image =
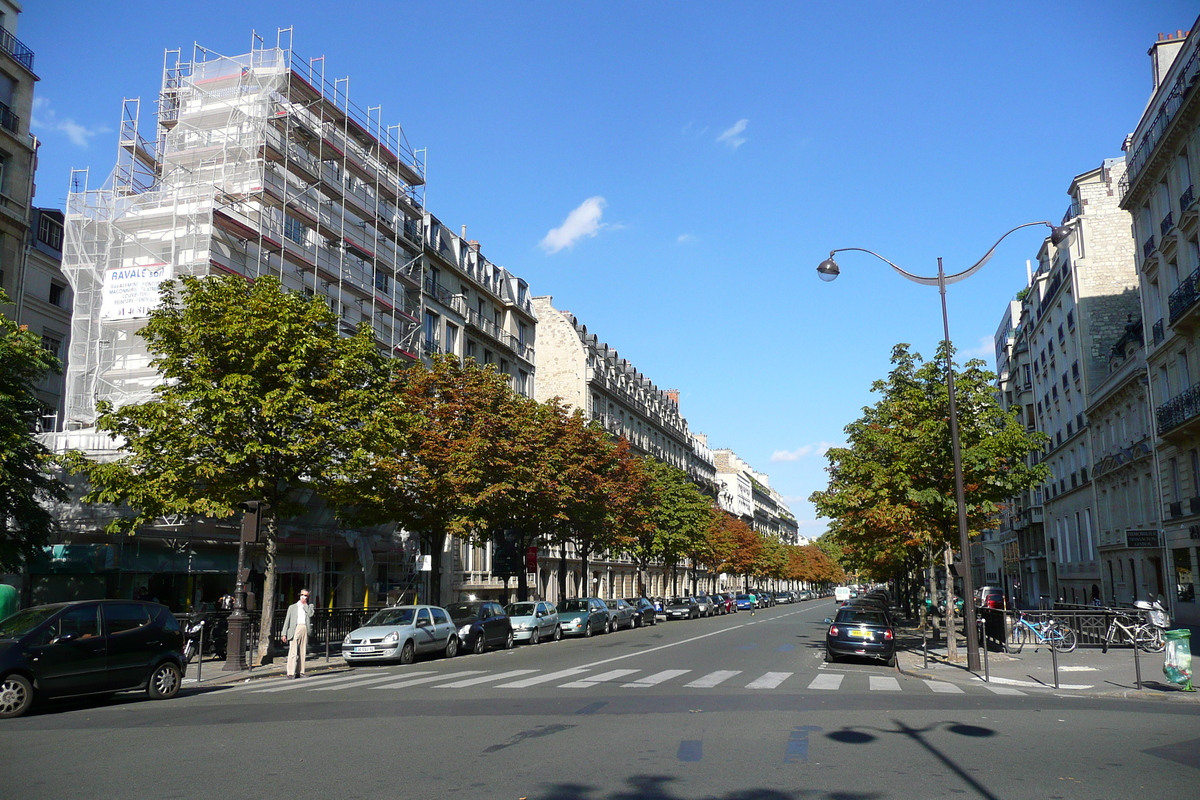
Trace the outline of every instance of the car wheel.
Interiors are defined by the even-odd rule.
[[[448,640],[445,650],[445,656],[448,658],[453,658],[458,654],[459,642],[457,636],[451,635]]]
[[[585,638],[591,637],[593,635],[591,623],[589,619],[584,626],[584,632],[583,634]]]
[[[510,630],[507,634],[504,646],[504,650],[510,650],[514,648],[515,638],[513,632]]]
[[[412,664],[415,659],[415,644],[410,640],[405,642],[401,650],[399,659],[401,664],[408,665]]]
[[[553,635],[553,641],[556,642],[560,641],[562,637],[562,631],[561,626],[556,625]]]
[[[535,625],[531,631],[529,641],[530,645],[537,645],[539,642],[539,628]]]
[[[168,699],[176,695],[181,685],[181,673],[179,667],[172,662],[164,662],[153,671],[147,685],[147,693],[150,698],[155,700]]]
[[[890,668],[897,668],[897,656],[894,652],[886,662],[886,666]]]
[[[633,618],[631,627],[636,629],[636,628],[640,627],[642,623],[641,622],[638,618]]]
[[[8,718],[17,717],[27,712],[32,705],[34,697],[34,691],[31,682],[23,676],[18,674],[9,674],[0,683],[0,718]]]
[[[483,630],[477,634],[472,650],[474,654],[482,654],[486,651],[487,645]]]
[[[826,663],[836,663],[836,657],[831,650],[827,646],[825,654],[825,659],[824,659]]]

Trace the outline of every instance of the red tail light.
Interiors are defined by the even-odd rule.
[[[836,637],[838,634],[838,629],[836,625],[830,627],[829,634]]]
[[[894,638],[893,632],[890,628],[884,631],[884,638],[887,642]]]

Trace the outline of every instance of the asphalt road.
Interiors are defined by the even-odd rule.
[[[274,679],[221,688],[187,689],[175,700],[154,703],[132,694],[101,701],[50,704],[28,717],[0,723],[0,798],[35,798],[502,798],[506,800],[751,800],[915,798],[1193,798],[1200,779],[1200,704],[1061,694],[920,680],[869,662],[823,664],[824,619],[835,605],[825,600],[736,615],[470,656],[315,675],[303,680]]]

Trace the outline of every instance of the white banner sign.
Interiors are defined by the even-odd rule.
[[[148,317],[151,311],[159,305],[159,283],[172,277],[170,265],[160,263],[108,269],[105,273],[102,298],[101,319],[106,320],[141,318]]]

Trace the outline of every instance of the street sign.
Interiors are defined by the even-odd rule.
[[[537,573],[538,553],[538,547],[534,546],[527,547],[525,558],[527,573]]]
[[[1159,538],[1157,530],[1127,530],[1126,536],[1128,548],[1159,548]]]

